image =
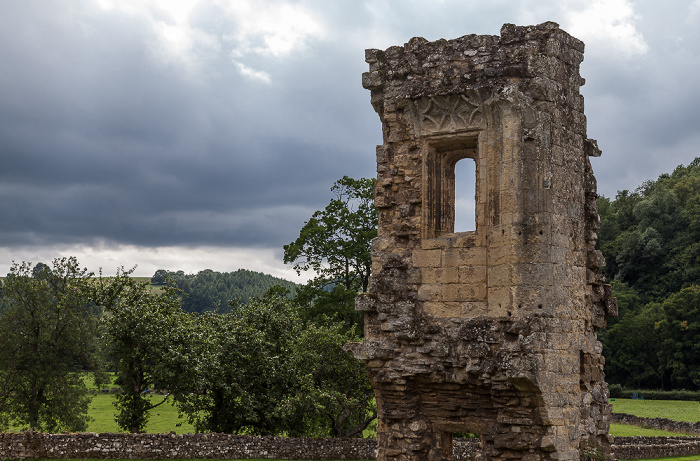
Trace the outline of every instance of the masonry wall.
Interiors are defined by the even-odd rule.
[[[365,52],[370,71],[363,75],[363,85],[371,91],[371,101],[382,122],[384,145],[377,147],[377,183],[375,204],[379,212],[379,231],[372,250],[372,274],[369,291],[358,298],[356,308],[365,313],[365,342],[352,347],[356,357],[365,359],[378,402],[378,459],[436,460],[452,458],[452,434],[467,432],[480,434],[486,459],[578,459],[581,443],[608,450],[609,407],[597,329],[605,325],[605,316],[616,315],[616,304],[601,273],[603,258],[594,247],[599,223],[596,206],[596,184],[588,157],[601,155],[596,142],[587,138],[579,66],[583,58],[583,43],[562,31],[553,22],[530,27],[503,26],[500,36],[469,36],[432,42],[416,37],[403,46]],[[455,232],[455,163],[474,160],[476,167],[475,232]]]

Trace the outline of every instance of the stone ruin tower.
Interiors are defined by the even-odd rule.
[[[370,70],[363,75],[363,86],[371,91],[371,101],[383,124],[383,145],[377,147],[376,206],[379,212],[379,232],[372,249],[372,274],[369,291],[359,296],[355,307],[365,315],[365,342],[350,345],[356,357],[365,360],[378,405],[378,460],[451,460],[453,433],[476,433],[482,437],[481,459],[577,460],[592,448],[607,451],[610,408],[603,372],[604,359],[595,331],[605,326],[605,317],[616,315],[617,305],[601,272],[604,257],[595,249],[599,220],[596,204],[596,183],[588,157],[601,155],[595,141],[587,138],[579,69],[585,45],[550,22],[535,26],[503,25],[500,37],[469,35],[453,40],[428,41],[415,37],[402,47],[365,51]],[[455,232],[455,165],[459,162],[475,162],[475,231]]]

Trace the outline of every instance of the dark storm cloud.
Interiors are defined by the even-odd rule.
[[[98,11],[91,3],[52,4],[57,10],[34,11],[29,1],[25,11],[16,8],[1,21],[6,34],[0,54],[7,69],[0,88],[0,136],[3,167],[0,171],[3,231],[0,235],[0,246],[100,239],[138,245],[281,245],[291,240],[313,209],[323,206],[331,183],[344,174],[372,174],[372,168],[357,168],[357,142],[345,133],[355,122],[349,120],[358,103],[346,103],[348,90],[338,83],[333,66],[313,58],[278,61],[275,74],[295,81],[269,84],[244,78],[225,55],[214,55],[202,74],[158,59],[147,46],[153,32],[148,24],[128,17]],[[264,64],[260,60],[248,59],[248,65]],[[372,159],[372,149],[365,149],[367,158]]]
[[[593,161],[600,192],[612,197],[619,189],[630,189],[699,155],[700,89],[695,80],[700,71],[700,8],[685,3],[617,0],[581,2],[527,1],[460,2],[321,0],[239,2],[274,13],[287,4],[315,20],[276,37],[258,21],[262,12],[238,17],[226,8],[237,3],[204,0],[190,10],[186,41],[181,41],[178,19],[151,1],[113,3],[132,7],[101,8],[96,0],[0,1],[0,223],[0,247],[100,241],[139,246],[253,246],[277,249],[295,238],[305,219],[328,202],[331,183],[343,176],[374,176],[374,146],[381,142],[381,126],[360,83],[365,48],[385,48],[407,42],[412,36],[449,39],[472,33],[497,35],[503,22],[523,24],[555,20],[565,28],[578,27],[587,46],[582,70],[590,137],[598,139],[604,156]],[[585,21],[607,17],[603,7],[618,15],[607,27],[590,34]],[[587,7],[596,15],[578,14]]]

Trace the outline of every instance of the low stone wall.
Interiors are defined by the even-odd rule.
[[[478,453],[481,451],[480,439],[470,439],[468,440],[456,440],[453,444],[453,461],[475,461]]]
[[[376,439],[302,438],[258,437],[223,434],[168,434],[80,433],[52,434],[32,432],[0,433],[0,457],[14,459],[47,458],[154,459],[190,458],[234,459],[257,458],[300,459],[374,459],[376,455]]]
[[[160,459],[185,458],[234,459],[260,458],[324,460],[333,459],[340,460],[344,459],[365,460],[376,459],[376,439],[296,438],[240,436],[225,434],[153,434],[97,433],[51,434],[32,432],[17,433],[0,433],[0,458],[18,459],[39,458]],[[612,447],[615,459],[636,459],[700,454],[700,437],[615,437]],[[479,439],[469,440],[455,440],[454,445],[454,461],[474,461],[480,449]]]
[[[676,421],[664,418],[648,418],[622,413],[613,413],[611,421],[617,423],[639,426],[647,426],[662,430],[673,432],[696,435],[700,435],[700,422],[693,423],[689,422]]]
[[[666,457],[676,457],[700,454],[700,437],[615,437],[612,446],[613,455],[615,459],[629,460]]]

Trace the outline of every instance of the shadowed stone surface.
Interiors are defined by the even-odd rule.
[[[587,138],[579,68],[585,45],[550,22],[535,26],[503,25],[500,37],[469,35],[451,41],[414,38],[402,47],[365,51],[370,70],[363,75],[363,86],[371,91],[371,101],[382,122],[384,143],[377,148],[377,182],[375,202],[379,212],[379,231],[372,248],[372,274],[369,291],[359,296],[355,307],[365,315],[365,342],[349,346],[365,362],[378,402],[378,460],[451,460],[453,433],[480,433],[483,459],[578,460],[585,448],[609,451],[608,429],[611,409],[596,330],[605,326],[605,317],[616,315],[617,305],[601,272],[604,257],[595,249],[599,220],[596,204],[596,184],[588,157],[601,155],[595,141]],[[460,161],[476,162],[475,231],[455,232],[455,164]]]

